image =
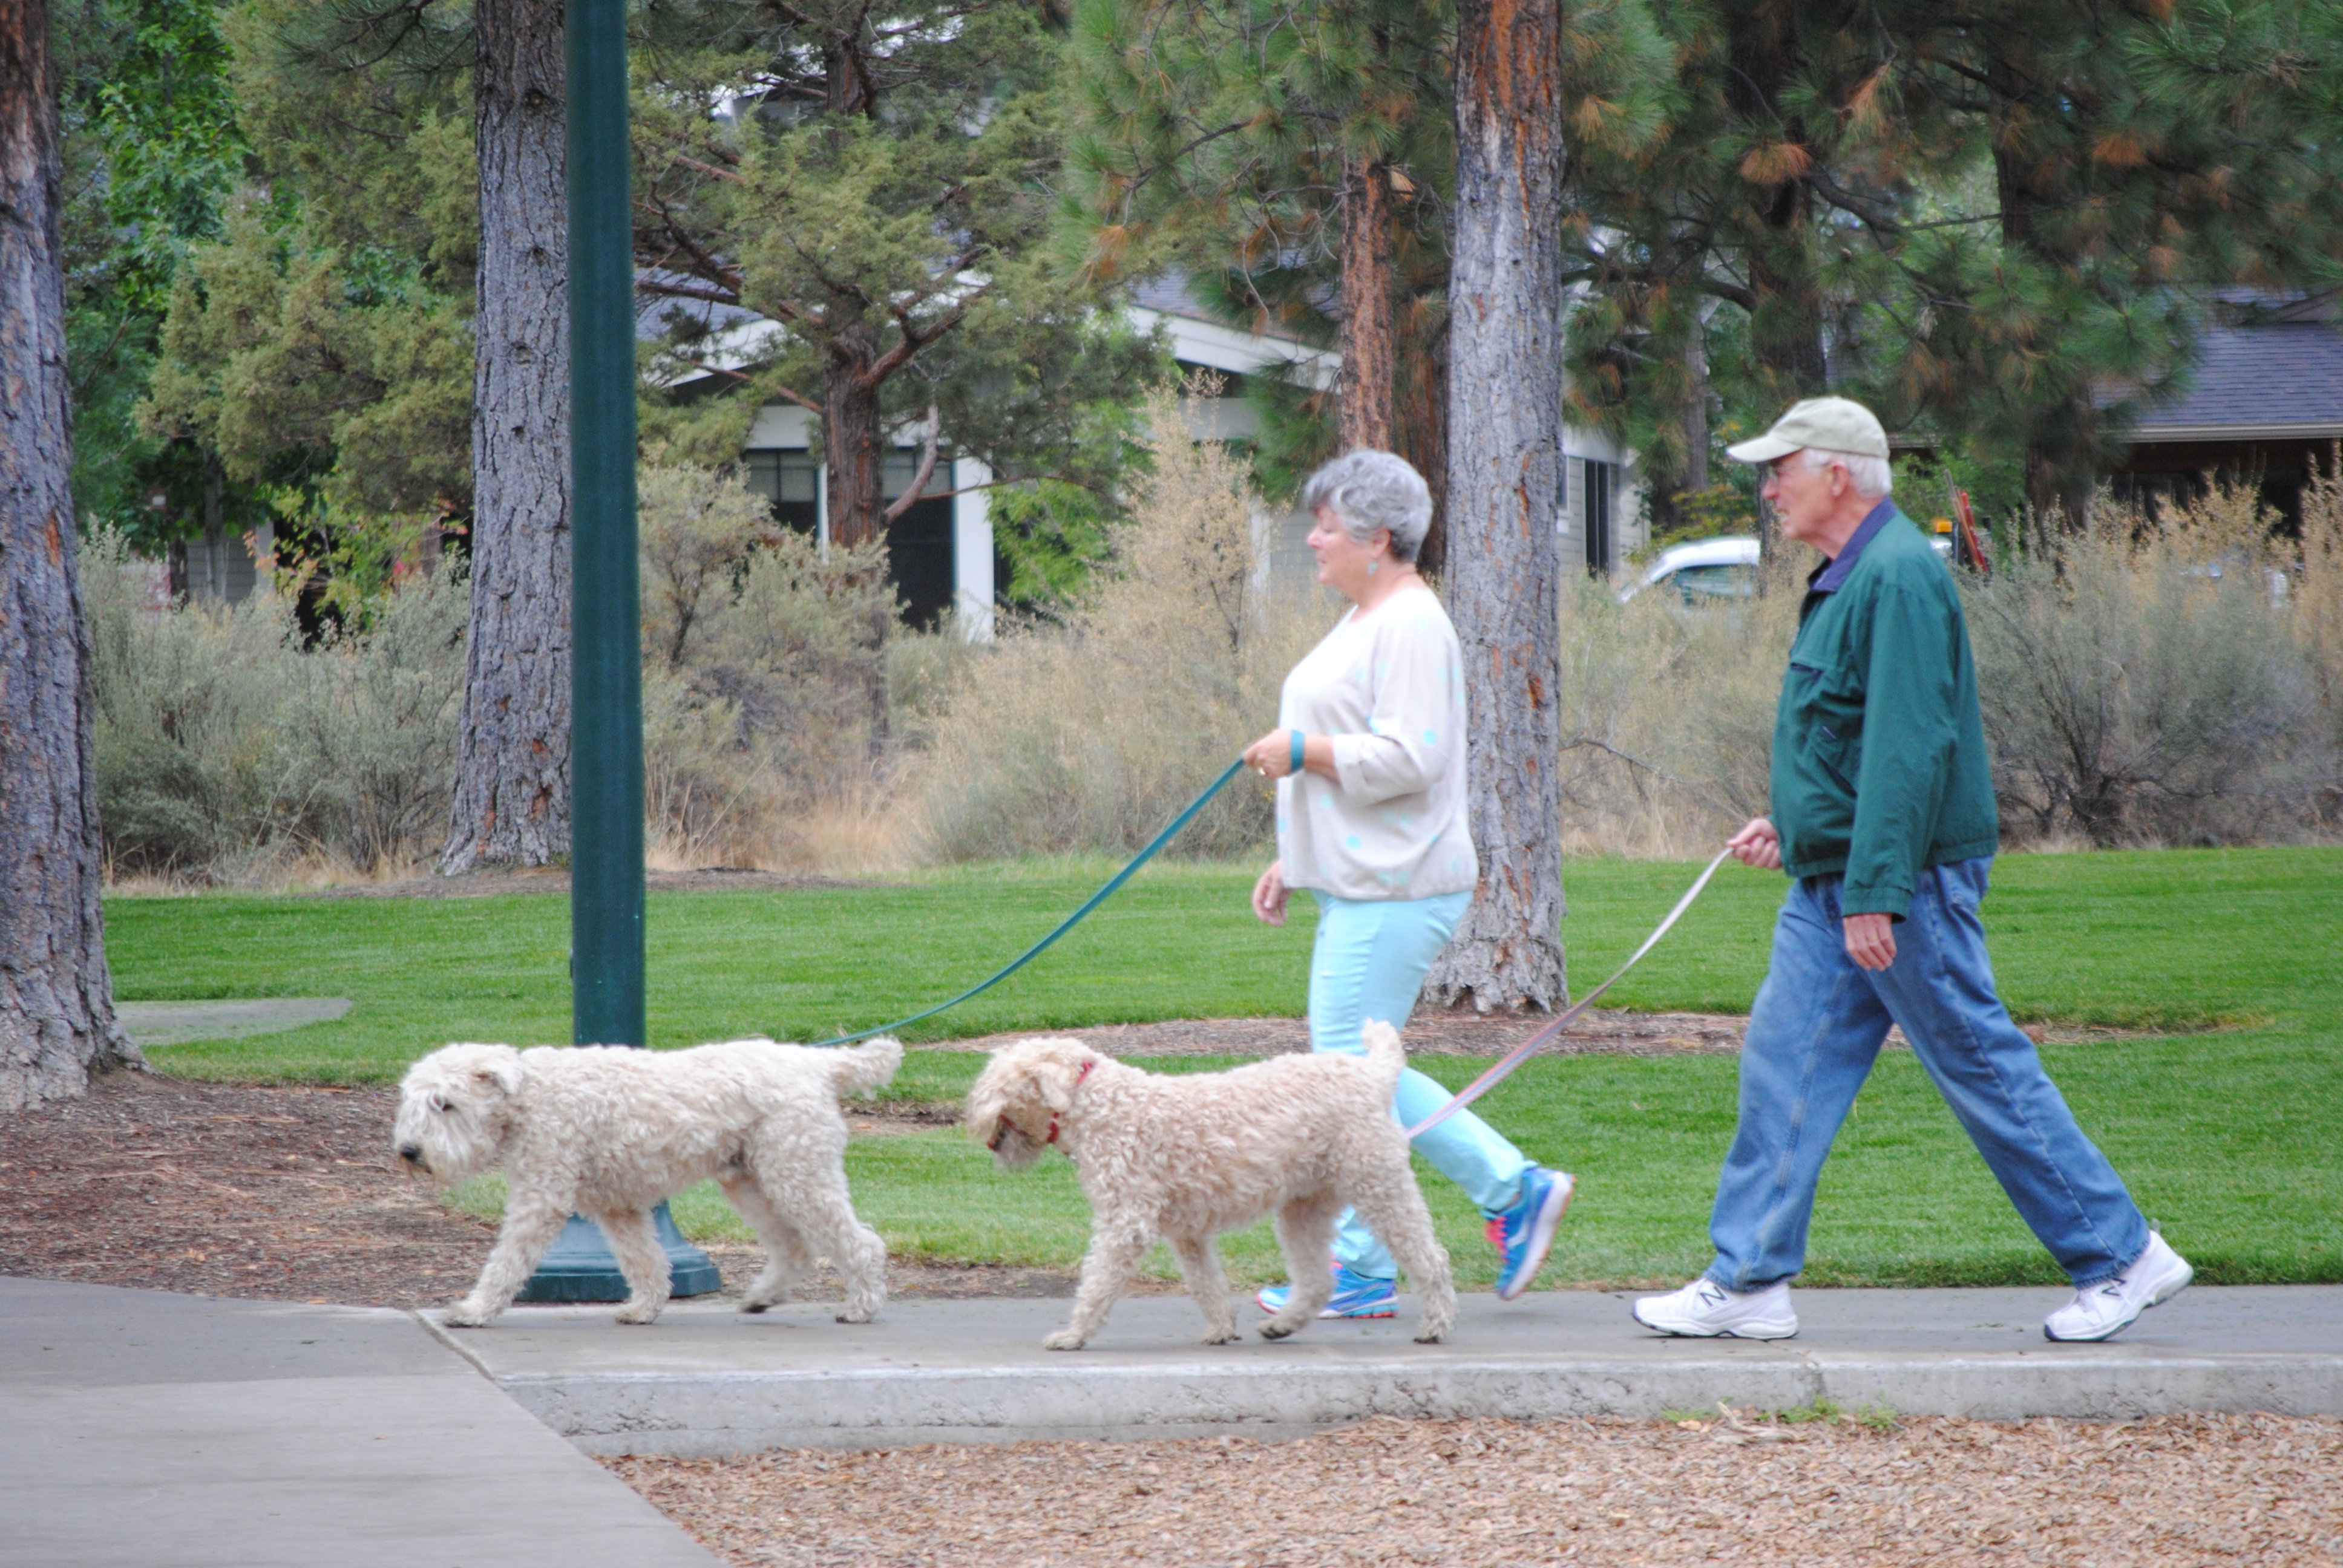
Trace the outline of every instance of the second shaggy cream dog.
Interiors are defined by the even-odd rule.
[[[1410,1167],[1407,1141],[1393,1112],[1393,1094],[1405,1059],[1397,1033],[1387,1025],[1371,1021],[1363,1030],[1368,1055],[1291,1055],[1216,1074],[1153,1075],[1128,1067],[1073,1038],[1031,1039],[996,1051],[968,1097],[968,1126],[1007,1169],[1032,1164],[1054,1142],[1072,1158],[1093,1210],[1093,1229],[1070,1324],[1044,1339],[1047,1349],[1078,1350],[1097,1332],[1136,1267],[1159,1236],[1169,1241],[1208,1324],[1204,1343],[1227,1343],[1240,1338],[1213,1238],[1272,1213],[1292,1287],[1286,1306],[1260,1327],[1265,1338],[1289,1336],[1317,1315],[1333,1290],[1329,1248],[1342,1210],[1354,1205],[1413,1279],[1423,1300],[1417,1341],[1437,1342],[1453,1328],[1456,1302],[1450,1266]]]
[[[451,1044],[419,1060],[403,1078],[395,1135],[407,1167],[448,1183],[501,1167],[508,1182],[504,1222],[478,1283],[444,1320],[454,1326],[484,1326],[506,1309],[574,1211],[598,1221],[632,1292],[617,1314],[621,1323],[652,1322],[669,1296],[669,1262],[653,1231],[651,1207],[693,1183],[712,1177],[768,1251],[768,1261],[741,1304],[757,1312],[782,1299],[819,1251],[832,1259],[847,1287],[840,1322],[867,1322],[884,1300],[884,1242],[855,1215],[841,1163],[849,1136],[837,1098],[889,1082],[901,1060],[900,1043],[883,1037],[850,1050],[813,1049],[752,1039],[678,1050]]]

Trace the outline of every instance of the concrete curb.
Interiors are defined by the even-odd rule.
[[[719,1457],[773,1448],[877,1448],[928,1443],[1240,1435],[1279,1439],[1375,1416],[1546,1420],[1577,1417],[1653,1418],[1671,1410],[1712,1410],[1720,1399],[1739,1408],[1789,1409],[1828,1399],[1845,1407],[2006,1421],[2043,1416],[2102,1421],[2193,1411],[2343,1413],[2343,1358],[2254,1357],[2086,1364],[1945,1357],[1922,1360],[1810,1357],[1769,1364],[1723,1359],[1547,1364],[1361,1365],[1272,1374],[1226,1366],[1112,1367],[1041,1374],[1025,1369],[528,1376],[500,1379],[498,1385],[538,1418],[591,1454]]]
[[[1828,1399],[1845,1409],[2006,1420],[2047,1416],[2098,1422],[2186,1412],[2343,1412],[2343,1289],[2194,1292],[2193,1319],[2166,1312],[2134,1342],[2051,1346],[2039,1338],[2039,1310],[2056,1292],[1808,1292],[1800,1297],[1809,1338],[1790,1342],[1670,1341],[1622,1330],[1622,1302],[1560,1293],[1504,1307],[1472,1297],[1463,1342],[1421,1348],[1407,1343],[1408,1322],[1322,1324],[1280,1346],[1192,1347],[1193,1304],[1165,1297],[1118,1305],[1119,1334],[1079,1355],[1041,1352],[1036,1342],[1064,1309],[1051,1302],[899,1303],[880,1323],[853,1328],[829,1323],[810,1306],[750,1320],[711,1307],[676,1312],[654,1330],[624,1330],[580,1313],[526,1313],[462,1336],[462,1350],[527,1411],[591,1454],[715,1457],[789,1447],[876,1448],[929,1443],[1241,1435],[1281,1439],[1367,1418],[1652,1419],[1669,1410],[1789,1409]]]

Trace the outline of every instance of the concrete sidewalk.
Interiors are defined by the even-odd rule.
[[[717,1561],[620,1482],[522,1411],[408,1313],[217,1300],[0,1277],[0,1563],[14,1568],[711,1568]]]
[[[1450,1344],[1413,1345],[1412,1302],[1391,1322],[1318,1322],[1292,1342],[1200,1347],[1201,1315],[1185,1297],[1127,1299],[1091,1350],[1067,1354],[1039,1349],[1071,1305],[1055,1300],[901,1302],[872,1325],[841,1326],[813,1303],[747,1317],[722,1304],[677,1304],[651,1329],[617,1326],[606,1308],[515,1309],[489,1330],[450,1331],[403,1312],[226,1301],[0,1278],[0,1564],[9,1568],[710,1568],[714,1559],[583,1452],[722,1455],[779,1446],[880,1447],[942,1441],[1296,1434],[1372,1415],[1542,1419],[1735,1405],[1785,1409],[1822,1398],[1916,1413],[2113,1419],[2177,1410],[2343,1413],[2343,1287],[2194,1288],[2107,1345],[2056,1346],[2039,1336],[2059,1291],[1799,1292],[1802,1338],[1776,1344],[1660,1340],[1635,1328],[1619,1294],[1552,1292],[1508,1304],[1469,1294]]]
[[[1633,1323],[1624,1293],[1537,1292],[1511,1304],[1467,1294],[1455,1335],[1439,1347],[1412,1343],[1413,1302],[1393,1322],[1316,1323],[1292,1341],[1201,1347],[1202,1314],[1184,1296],[1125,1299],[1092,1346],[1078,1353],[1043,1352],[1040,1339],[1064,1321],[1070,1302],[1046,1300],[894,1302],[875,1324],[842,1326],[812,1303],[749,1317],[720,1304],[674,1304],[655,1327],[620,1328],[603,1308],[516,1309],[489,1329],[438,1331],[545,1423],[591,1452],[710,1456],[785,1446],[865,1447],[1048,1438],[1292,1434],[1376,1414],[1443,1417],[1655,1416],[1667,1409],[1792,1408],[1823,1398],[1912,1414],[2113,1419],[2188,1410],[2343,1413],[2343,1286],[2193,1288],[2106,1345],[2056,1345],[2042,1339],[2041,1320],[2067,1295],[2057,1290],[1799,1291],[1802,1337],[1783,1342],[1663,1340]]]

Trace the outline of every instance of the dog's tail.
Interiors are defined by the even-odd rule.
[[[849,1049],[838,1049],[827,1051],[835,1091],[842,1096],[874,1090],[890,1082],[900,1067],[904,1049],[900,1041],[892,1037],[880,1037]]]
[[[1401,1076],[1406,1066],[1406,1055],[1398,1031],[1388,1023],[1379,1020],[1368,1020],[1363,1025],[1362,1038],[1365,1047],[1367,1068],[1381,1085],[1379,1092],[1387,1097],[1395,1092]]]

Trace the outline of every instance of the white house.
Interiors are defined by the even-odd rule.
[[[988,512],[990,469],[970,457],[938,462],[924,498],[905,510],[889,530],[892,570],[912,621],[931,623],[948,607],[971,640],[990,640],[998,560]],[[1340,366],[1336,354],[1283,335],[1245,333],[1217,321],[1173,280],[1136,288],[1126,311],[1140,331],[1163,330],[1182,369],[1212,371],[1232,378],[1270,374],[1320,387],[1331,385]],[[1568,558],[1608,574],[1644,542],[1645,521],[1634,456],[1602,435],[1565,425],[1558,525]],[[759,409],[743,453],[749,487],[769,497],[780,518],[827,538],[825,476],[813,457],[814,417],[797,405],[775,402]],[[1262,519],[1268,578],[1272,583],[1313,581],[1305,544],[1308,518],[1297,513]],[[1189,428],[1196,439],[1242,439],[1258,432],[1257,414],[1234,383],[1227,396],[1186,403]],[[760,357],[776,325],[745,312],[729,313],[701,363],[737,367]],[[899,498],[916,472],[920,431],[907,427],[884,467],[886,498]],[[677,378],[679,388],[714,373],[703,370]]]

